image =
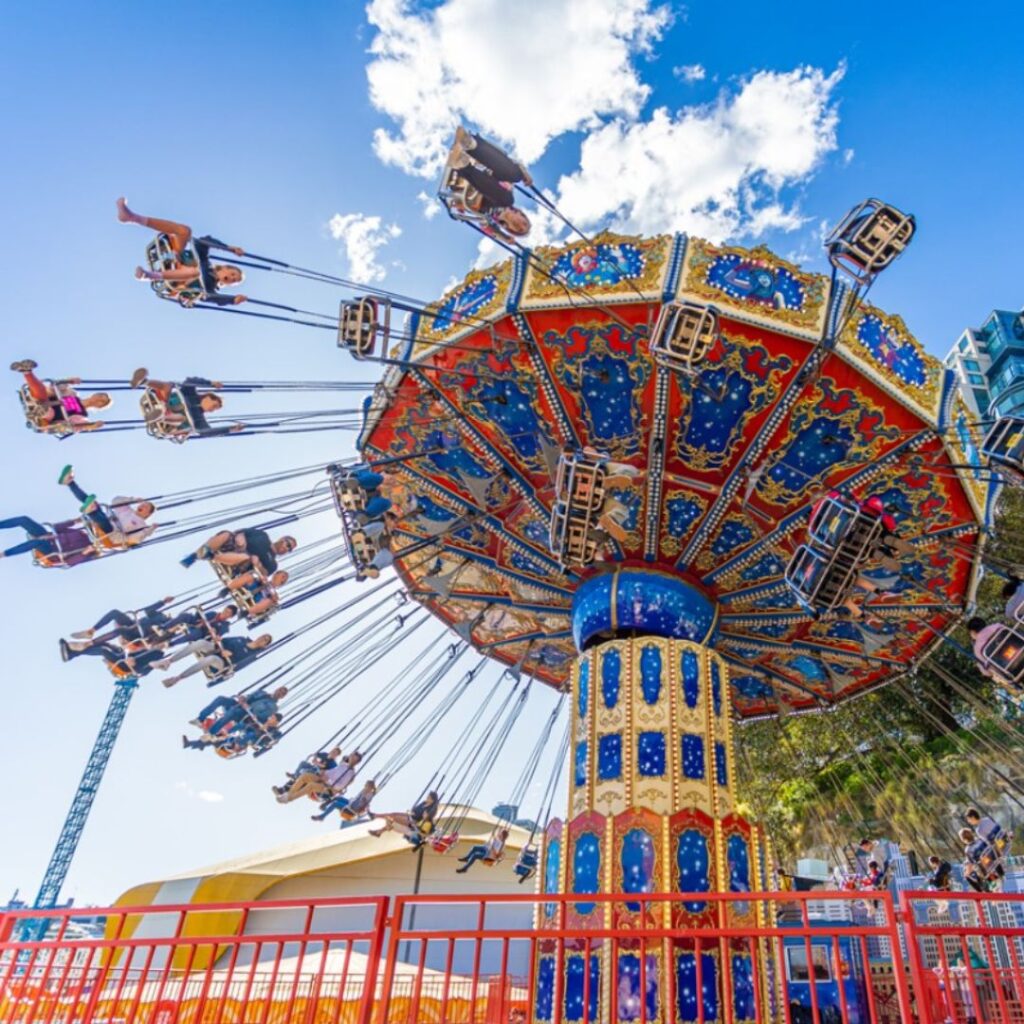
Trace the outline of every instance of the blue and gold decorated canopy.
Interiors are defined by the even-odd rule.
[[[412,322],[412,339],[396,354],[419,365],[389,372],[368,415],[360,443],[367,458],[429,452],[394,469],[416,497],[417,514],[403,518],[400,542],[416,549],[395,564],[415,596],[448,624],[464,623],[479,650],[560,686],[575,655],[569,611],[583,575],[562,571],[546,546],[557,456],[561,448],[591,446],[643,471],[613,494],[629,511],[627,539],[614,553],[624,567],[648,567],[676,574],[706,592],[719,609],[715,645],[732,664],[735,707],[745,717],[777,711],[779,696],[796,707],[845,698],[893,678],[929,649],[962,612],[976,583],[980,529],[992,502],[988,484],[968,466],[977,464],[977,440],[948,372],[924,351],[900,318],[867,306],[843,316],[849,293],[826,277],[804,271],[764,250],[721,247],[681,235],[647,239],[602,235],[593,243],[535,251],[550,277],[520,257],[471,275]],[[805,535],[810,506],[830,488],[886,500],[914,548],[894,594],[872,603],[878,619],[870,629],[836,617],[816,621],[797,604],[783,579],[784,566]],[[664,300],[711,302],[721,313],[722,338],[695,384],[652,362],[646,339]],[[415,543],[439,534],[437,548]]]

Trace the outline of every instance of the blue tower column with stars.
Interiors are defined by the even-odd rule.
[[[701,893],[753,891],[764,885],[765,845],[760,830],[737,812],[728,664],[712,649],[718,613],[713,602],[693,583],[661,571],[625,568],[599,574],[581,584],[573,605],[574,638],[580,653],[573,669],[568,818],[549,824],[542,853],[541,890],[581,895],[579,902],[541,905],[538,926],[599,933],[593,938],[574,940],[540,942],[534,1020],[684,1023],[699,1020],[698,1000],[702,1001],[704,1020],[739,1022],[755,1019],[757,1001],[769,995],[749,942],[700,937],[711,926],[756,927],[760,909],[748,901],[719,904],[699,898]],[[634,895],[692,892],[692,901],[586,900],[596,894]],[[644,938],[643,929],[672,929],[673,938]],[[600,937],[610,930],[636,933],[636,939]]]

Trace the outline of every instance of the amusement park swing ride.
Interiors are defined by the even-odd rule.
[[[38,381],[21,389],[27,419],[40,433],[77,433],[91,416],[83,394],[138,387],[142,420],[106,421],[95,432],[137,430],[178,444],[271,432],[356,431],[356,457],[159,499],[161,510],[293,482],[298,489],[170,522],[147,544],[226,529],[278,530],[302,517],[334,511],[335,535],[280,562],[283,575],[240,581],[237,565],[251,566],[243,544],[236,564],[200,547],[217,576],[176,600],[169,610],[233,605],[250,627],[343,583],[358,582],[360,593],[272,641],[270,651],[292,644],[295,655],[265,674],[250,666],[243,677],[214,628],[203,672],[211,683],[236,675],[234,705],[197,717],[202,740],[223,757],[264,756],[390,650],[409,654],[408,672],[365,702],[321,746],[362,752],[346,783],[372,781],[374,794],[427,751],[446,713],[459,702],[474,709],[448,760],[422,787],[457,810],[394,816],[412,844],[443,853],[539,683],[563,694],[525,759],[510,804],[542,791],[523,869],[546,892],[587,894],[758,891],[773,887],[767,837],[742,814],[734,752],[745,722],[786,713],[824,711],[900,679],[938,646],[972,607],[999,485],[1024,478],[1024,422],[973,422],[948,370],[926,353],[900,317],[869,305],[866,293],[913,240],[914,218],[875,198],[855,206],[825,241],[832,273],[810,273],[766,250],[718,245],[684,234],[636,238],[604,232],[559,245],[530,247],[463,175],[448,164],[439,194],[450,214],[496,241],[507,257],[426,303],[277,260],[131,215],[157,231],[145,254],[156,296],[187,308],[280,321],[284,328],[329,331],[344,354],[383,369],[378,383],[182,381]],[[138,677],[132,652],[173,636],[159,625],[125,641],[125,656],[108,657],[118,688],[36,905],[53,905]],[[271,299],[227,297],[233,269],[280,279],[295,276],[346,292],[336,310],[316,312]],[[221,411],[224,397],[296,392],[362,392],[356,408],[297,413]],[[1024,620],[1006,623],[985,648],[986,666],[1011,690],[1024,679]],[[574,927],[615,915],[642,921],[641,906],[581,902],[568,905]],[[550,199],[523,174],[507,172],[503,187],[561,218]],[[93,558],[125,553],[131,544],[86,520]],[[706,925],[707,904],[677,903],[665,911],[680,928]],[[569,777],[567,817],[550,819],[563,761]],[[348,796],[335,804],[349,820],[368,809]],[[252,708],[272,691],[283,693],[263,719]],[[59,543],[38,561],[68,565]],[[729,910],[741,928],[754,908]],[[428,720],[416,717],[428,699],[438,701]]]

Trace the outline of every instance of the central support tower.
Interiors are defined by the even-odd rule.
[[[761,889],[765,869],[762,837],[737,810],[728,665],[712,648],[718,611],[701,589],[684,579],[658,571],[625,568],[600,574],[582,583],[573,605],[574,638],[580,652],[572,672],[569,819],[549,826],[543,854],[542,889],[579,895],[738,892]],[[677,902],[581,901],[542,908],[540,927],[556,928],[561,913],[564,927],[602,934],[664,929],[694,937],[593,940],[566,945],[563,970],[558,970],[554,946],[539,957],[536,1020],[554,1020],[557,999],[566,1021],[696,1021],[698,992],[702,992],[704,1020],[755,1018],[755,973],[749,943],[699,939],[699,932],[712,926],[755,927],[756,909],[752,903],[717,904],[697,898]]]

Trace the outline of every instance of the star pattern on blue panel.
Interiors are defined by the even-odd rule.
[[[622,737],[620,733],[612,733],[600,736],[598,743],[598,779],[602,781],[610,781],[622,779]]]
[[[645,702],[649,705],[656,704],[661,694],[662,678],[662,657],[660,648],[652,645],[642,648],[640,659],[641,681],[641,691]]]
[[[620,865],[622,872],[623,893],[638,894],[654,892],[655,847],[653,838],[645,829],[633,828],[624,835],[621,842]],[[640,903],[626,902],[627,909],[636,914],[642,907]]]
[[[681,756],[683,776],[692,780],[703,780],[706,774],[704,744],[704,737],[695,734],[684,733],[681,738]]]
[[[715,742],[715,749],[716,780],[718,785],[724,788],[728,787],[729,783],[727,767],[727,762],[726,749],[724,744],[720,742]]]
[[[664,733],[659,731],[643,731],[638,734],[637,741],[637,771],[640,776],[649,777],[664,777],[666,769],[666,746]]]
[[[580,895],[597,893],[599,889],[601,859],[600,854],[600,838],[592,832],[584,832],[577,839],[573,853],[572,892]],[[578,914],[585,915],[593,911],[595,903],[575,903]]]
[[[683,893],[695,893],[708,892],[710,888],[710,855],[708,838],[697,829],[689,828],[682,831],[676,841],[676,876],[677,891]],[[707,905],[705,901],[686,901],[683,906],[691,913],[701,913]]]
[[[685,650],[681,656],[680,674],[684,699],[687,707],[691,709],[696,707],[699,699],[700,687],[700,671],[699,662],[695,653],[690,650]]]
[[[613,649],[603,653],[601,664],[602,696],[605,707],[610,710],[615,708],[618,703],[621,683],[621,672],[622,666],[621,655],[618,650]]]

